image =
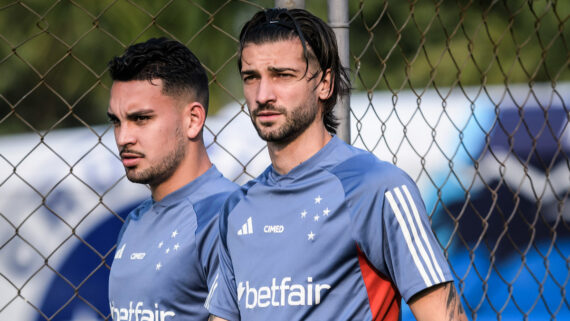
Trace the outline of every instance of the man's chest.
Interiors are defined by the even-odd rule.
[[[173,283],[189,284],[194,279],[200,279],[201,275],[196,275],[196,271],[191,271],[193,265],[197,264],[197,259],[195,233],[195,224],[191,221],[171,218],[171,220],[161,219],[150,221],[131,221],[125,231],[115,253],[110,277],[111,293],[122,293],[127,292],[120,289],[120,284],[129,284],[129,293],[159,293],[164,288]],[[113,291],[113,284],[117,285]]]
[[[274,275],[290,275],[299,271],[304,278],[307,273],[318,273],[329,269],[339,262],[345,262],[350,258],[356,258],[356,245],[352,236],[351,222],[348,205],[345,201],[344,192],[335,182],[317,181],[313,184],[295,188],[263,190],[253,191],[232,210],[228,219],[227,241],[236,277],[251,280],[255,278],[264,278],[266,283]],[[252,271],[273,271],[266,274]]]

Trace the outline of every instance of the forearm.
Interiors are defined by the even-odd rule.
[[[208,319],[208,321],[229,321],[225,319],[223,319],[214,315],[210,315]]]

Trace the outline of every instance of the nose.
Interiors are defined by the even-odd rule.
[[[123,146],[129,145],[134,145],[136,142],[135,136],[133,130],[125,123],[126,124],[121,124],[116,126],[114,130],[116,143],[120,150]]]
[[[258,86],[256,94],[256,100],[257,104],[262,105],[269,103],[275,102],[276,98],[272,82],[269,77],[261,77],[258,83]]]

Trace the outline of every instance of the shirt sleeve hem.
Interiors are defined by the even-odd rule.
[[[229,310],[224,309],[219,307],[210,305],[209,312],[211,314],[229,321],[235,321],[240,320],[239,315]]]
[[[437,285],[454,281],[453,277],[448,273],[444,273],[444,279],[437,283],[435,283],[430,286],[426,286],[426,284],[422,283],[412,287],[403,293],[402,294],[403,299],[406,303],[416,294],[424,290]]]

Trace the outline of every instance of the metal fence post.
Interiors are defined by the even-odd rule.
[[[348,0],[327,0],[329,26],[331,26],[336,35],[340,59],[343,67],[348,70],[350,66],[349,39],[349,26],[348,19],[349,17]],[[350,144],[350,96],[343,96],[337,103],[335,107],[335,114],[339,121],[339,125],[337,129],[337,136],[346,142]]]

